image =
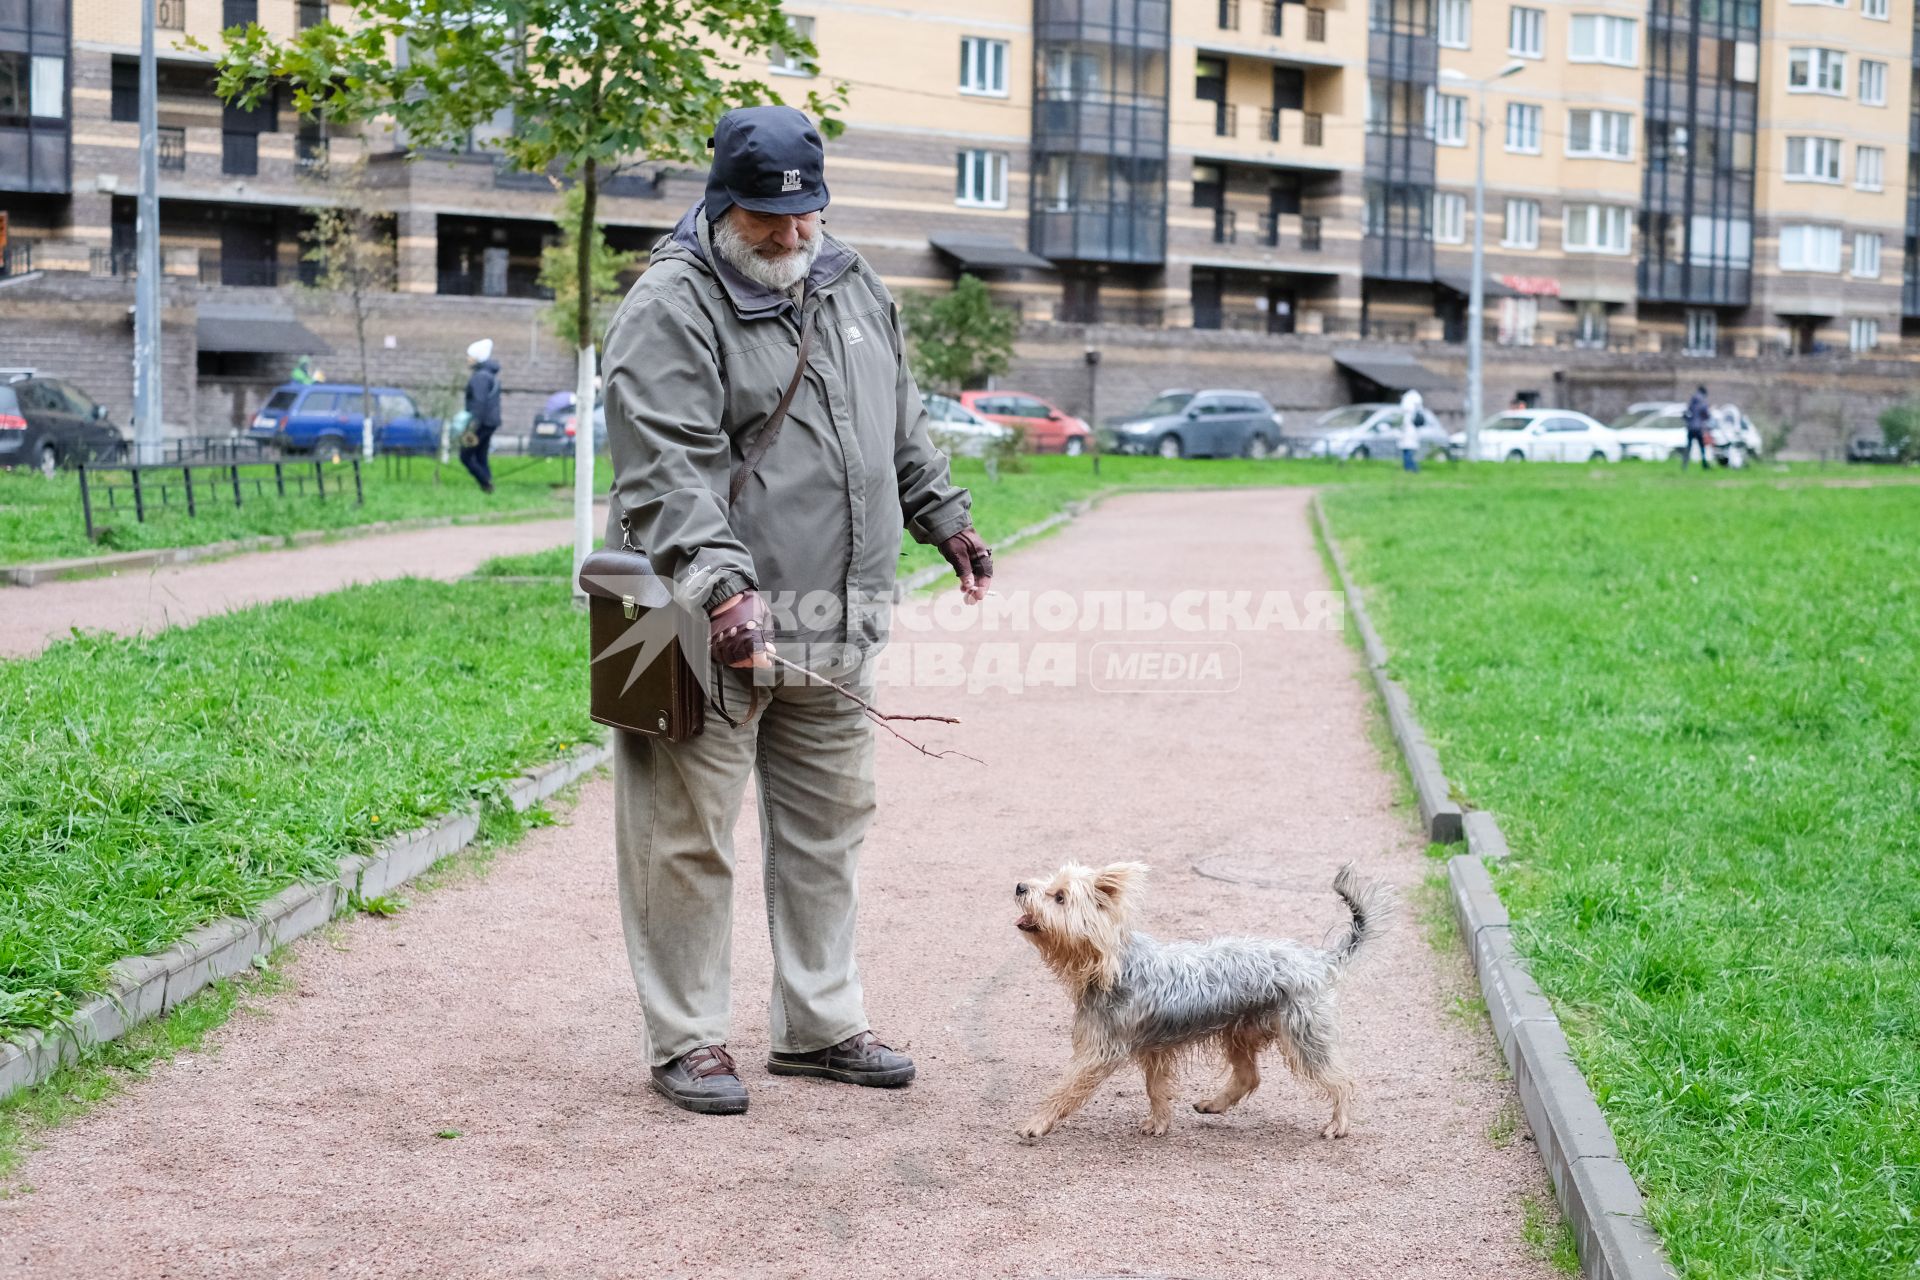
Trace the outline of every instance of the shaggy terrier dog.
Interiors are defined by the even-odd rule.
[[[1351,960],[1376,939],[1393,907],[1392,887],[1360,877],[1349,864],[1338,871],[1332,887],[1350,909],[1351,921],[1340,937],[1324,949],[1284,940],[1220,938],[1205,942],[1162,943],[1130,927],[1148,867],[1131,861],[1094,869],[1070,863],[1048,879],[1017,884],[1018,927],[1074,999],[1073,1052],[1065,1077],[1018,1132],[1026,1139],[1042,1137],[1083,1105],[1100,1084],[1130,1059],[1142,1068],[1150,1110],[1141,1131],[1158,1136],[1170,1127],[1176,1066],[1183,1055],[1201,1048],[1219,1052],[1231,1075],[1217,1096],[1192,1104],[1201,1114],[1225,1113],[1259,1085],[1258,1055],[1276,1045],[1294,1073],[1324,1089],[1334,1109],[1322,1137],[1346,1136],[1352,1086],[1339,1057],[1335,986]]]

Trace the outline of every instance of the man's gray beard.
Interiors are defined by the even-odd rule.
[[[817,228],[812,237],[802,241],[798,248],[775,259],[769,259],[756,252],[738,231],[729,210],[711,229],[714,249],[733,268],[748,279],[774,292],[786,292],[806,277],[819,253],[821,241]]]

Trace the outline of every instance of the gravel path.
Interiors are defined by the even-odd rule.
[[[0,658],[28,657],[76,628],[126,634],[148,632],[266,601],[314,596],[354,584],[404,576],[450,579],[465,575],[495,556],[536,552],[571,541],[570,518],[453,526],[354,537],[297,548],[252,553],[94,578],[53,582],[31,588],[0,586]]]
[[[590,781],[563,825],[534,832],[484,878],[443,886],[394,919],[359,918],[298,948],[293,991],[50,1140],[22,1170],[33,1191],[0,1204],[0,1272],[24,1277],[293,1276],[808,1277],[867,1273],[921,1277],[1533,1277],[1551,1274],[1521,1243],[1521,1198],[1545,1184],[1525,1133],[1497,1146],[1489,1137],[1510,1097],[1484,1030],[1444,1010],[1467,987],[1463,963],[1428,946],[1411,911],[1347,986],[1345,1026],[1359,1087],[1351,1138],[1320,1140],[1325,1106],[1273,1064],[1263,1088],[1226,1117],[1197,1117],[1183,1103],[1212,1090],[1212,1073],[1183,1079],[1173,1132],[1156,1140],[1135,1130],[1145,1106],[1137,1076],[1109,1082],[1086,1109],[1036,1146],[1013,1134],[1067,1056],[1067,1005],[1012,924],[1012,883],[1064,861],[1143,857],[1157,870],[1144,923],[1163,936],[1255,931],[1320,939],[1341,915],[1327,884],[1345,858],[1412,890],[1431,864],[1373,743],[1357,653],[1329,629],[1238,635],[1246,670],[1233,692],[1117,695],[1078,685],[1012,695],[923,688],[884,693],[889,708],[956,711],[967,723],[934,738],[987,761],[929,760],[882,738],[881,808],[864,864],[861,945],[870,1008],[882,1037],[916,1055],[922,1076],[910,1089],[886,1094],[765,1074],[768,967],[751,796],[741,815],[733,1043],[754,1099],[744,1118],[696,1118],[669,1108],[646,1089],[638,1019],[614,903],[610,783]],[[1005,559],[999,589],[1327,589],[1299,490],[1115,497],[1052,539]]]

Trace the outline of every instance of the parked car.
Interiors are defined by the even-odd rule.
[[[1364,403],[1329,410],[1318,417],[1309,429],[1311,440],[1306,449],[1311,456],[1361,460],[1375,457],[1398,458],[1400,449],[1401,410],[1398,404]],[[1431,413],[1422,407],[1416,418],[1420,454],[1422,458],[1449,450],[1449,433]]]
[[[109,419],[108,411],[71,383],[57,378],[33,374],[17,374],[0,389],[0,466],[35,466],[50,477],[60,465],[86,461],[118,459],[124,450],[124,438]]]
[[[1478,457],[1487,461],[1619,462],[1624,453],[1614,431],[1588,416],[1576,411],[1548,408],[1504,412],[1485,421],[1480,428]],[[1451,450],[1456,457],[1465,455],[1465,432],[1451,436]]]
[[[1617,434],[1626,458],[1651,461],[1678,459],[1686,450],[1685,407],[1684,402],[1645,402],[1632,405],[1609,425]],[[1717,460],[1725,464],[1760,456],[1762,445],[1760,433],[1736,405],[1725,404],[1710,407],[1709,439]]]
[[[577,431],[578,416],[574,408],[576,397],[571,393],[556,393],[534,419],[527,446],[527,454],[539,456],[569,456],[573,453]],[[607,428],[604,400],[597,400],[593,407],[594,449],[597,454],[607,449]]]
[[[317,457],[335,461],[360,451],[364,403],[361,385],[319,382],[314,384],[288,383],[275,388],[246,430],[247,438],[269,442],[286,451],[311,453]],[[422,415],[409,394],[399,388],[375,387],[373,393],[375,451],[419,453],[438,451],[441,423]]]
[[[1023,430],[1025,447],[1032,451],[1077,456],[1086,450],[1092,430],[1085,421],[1070,415],[1045,400],[1023,392],[998,390],[994,391],[963,391],[958,398],[962,404],[990,421]]]
[[[1014,434],[1011,428],[992,422],[952,397],[937,393],[923,393],[923,401],[930,417],[930,432],[936,443],[950,454],[966,456],[983,456],[991,448],[1011,440]]]
[[[1883,439],[1861,436],[1850,441],[1847,447],[1846,462],[1854,464],[1877,465],[1898,465],[1904,461],[1902,451]]]
[[[1154,454],[1164,458],[1207,456],[1241,456],[1259,458],[1270,456],[1280,440],[1284,419],[1258,392],[1210,389],[1166,391],[1137,413],[1103,423],[1102,447],[1109,452],[1128,454]]]

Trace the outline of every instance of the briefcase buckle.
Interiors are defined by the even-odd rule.
[[[622,595],[621,600],[623,617],[630,621],[637,618],[638,610],[636,599],[631,595]]]

